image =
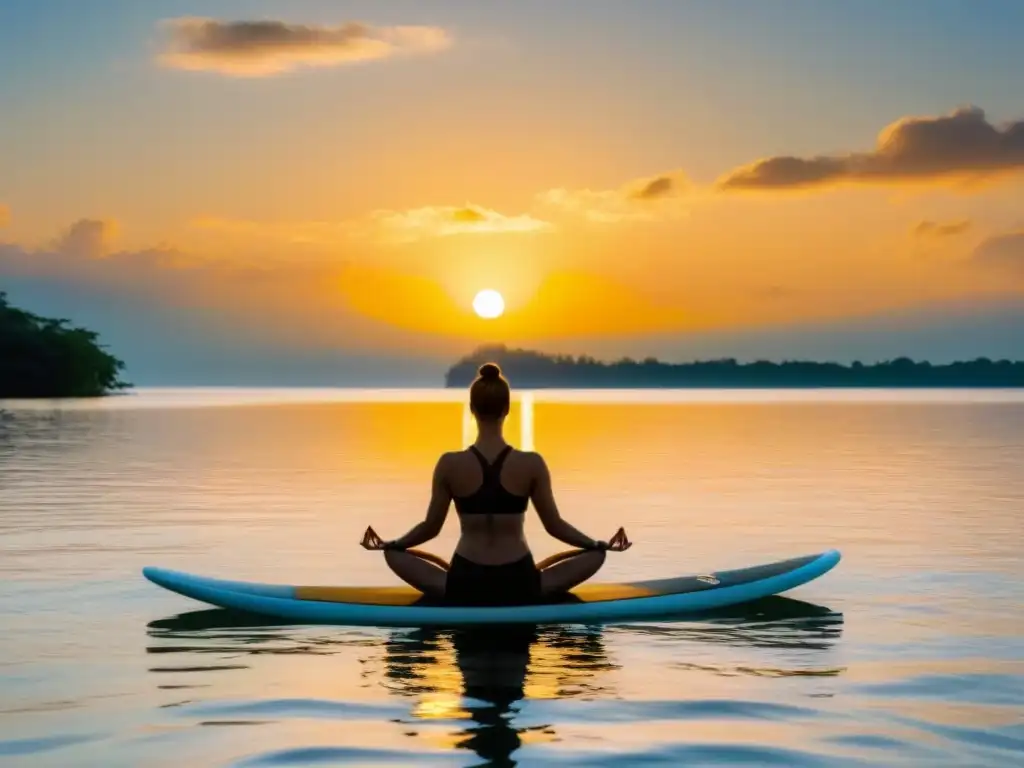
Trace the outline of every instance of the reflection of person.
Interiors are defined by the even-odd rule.
[[[387,564],[403,580],[430,597],[461,605],[502,605],[525,604],[558,597],[594,575],[604,563],[607,551],[624,551],[632,545],[621,527],[609,541],[596,541],[562,519],[554,499],[549,469],[540,454],[515,450],[503,439],[502,427],[510,405],[510,388],[497,365],[490,362],[482,366],[470,389],[470,408],[477,422],[478,437],[470,449],[442,454],[434,470],[432,495],[425,518],[401,538],[385,542],[369,527],[361,543],[364,548],[384,551]],[[535,564],[524,534],[525,511],[531,500],[548,534],[575,548]],[[436,555],[411,549],[439,535],[453,500],[461,523],[461,535],[450,565]]]
[[[424,695],[424,703],[441,694],[450,697],[447,706],[419,707],[415,711],[420,717],[448,719],[458,712],[472,721],[455,735],[454,747],[473,751],[489,765],[515,765],[510,756],[531,738],[551,738],[549,725],[516,727],[514,704],[530,697],[563,697],[571,694],[572,683],[614,667],[607,660],[599,629],[575,630],[559,627],[511,626],[449,630],[428,629],[394,633],[386,643],[386,679],[397,684],[397,692]],[[459,671],[456,680],[449,670],[453,665]]]

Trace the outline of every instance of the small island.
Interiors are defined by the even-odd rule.
[[[103,396],[131,386],[118,378],[125,364],[104,350],[95,332],[71,325],[69,320],[40,317],[10,304],[5,293],[0,290],[0,398],[54,398]]]
[[[445,376],[445,387],[466,387],[472,382],[480,364],[490,361],[498,363],[514,387],[530,389],[555,388],[580,389],[679,388],[813,388],[836,387],[876,388],[997,388],[1024,387],[1024,362],[981,358],[975,360],[937,365],[904,357],[872,364],[799,361],[741,363],[731,358],[672,364],[649,358],[638,361],[627,358],[612,362],[604,362],[588,356],[551,355],[535,351],[495,345],[480,347],[450,367]]]

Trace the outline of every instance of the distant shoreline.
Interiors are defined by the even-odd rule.
[[[590,357],[555,356],[533,351],[493,346],[479,348],[450,367],[445,376],[445,387],[466,387],[475,378],[478,367],[485,362],[497,362],[514,387],[521,389],[678,389],[784,389],[797,390],[820,389],[991,389],[1024,388],[1024,362],[1004,360],[994,361],[987,358],[938,365],[902,357],[889,361],[871,364],[857,362],[847,365],[829,362],[799,361],[741,363],[731,358],[681,363],[667,363],[653,358],[637,361],[628,358],[613,362],[600,361]]]
[[[700,384],[687,385],[625,384],[617,386],[576,384],[569,386],[561,384],[544,384],[531,381],[522,384],[520,378],[513,383],[518,390],[539,391],[582,391],[587,390],[598,391],[673,391],[702,390],[709,391],[732,390],[762,391],[865,390],[885,391],[890,390],[974,390],[1024,389],[1024,384],[970,384],[956,385],[934,384],[875,385],[863,384],[813,384],[795,385],[719,384],[708,385]],[[447,384],[446,389],[461,388],[463,384]]]
[[[834,404],[897,405],[983,404],[1024,406],[1024,388],[941,388],[859,388],[855,387],[797,388],[654,388],[638,389],[616,388],[603,389],[525,388],[513,387],[512,398],[517,408],[532,408],[549,404],[596,406],[627,406],[773,405],[797,406]],[[466,409],[468,405],[466,390],[447,387],[357,387],[165,386],[137,386],[121,396],[94,398],[89,397],[0,399],[0,433],[15,413],[31,411],[118,411],[213,408],[298,407],[369,404],[444,405]]]

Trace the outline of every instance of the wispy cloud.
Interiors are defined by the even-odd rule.
[[[334,246],[353,239],[370,239],[391,242],[408,242],[455,235],[544,232],[554,229],[550,223],[526,214],[507,215],[482,206],[469,204],[462,206],[429,206],[402,211],[378,210],[359,218],[341,221],[290,221],[266,222],[201,216],[190,223],[193,228],[241,239],[263,239],[295,245]]]
[[[555,207],[597,223],[613,223],[627,221],[650,221],[667,218],[679,218],[687,213],[683,201],[690,191],[690,185],[682,173],[675,171],[653,177],[634,180],[616,189],[601,190],[554,188],[546,191],[537,196],[541,203]]]
[[[924,220],[920,222],[914,227],[912,231],[915,236],[923,238],[941,238],[950,237],[965,233],[971,228],[972,222],[968,219],[947,222],[937,222],[928,220]]]
[[[681,176],[663,175],[649,179],[641,180],[628,186],[627,193],[629,199],[643,201],[664,199],[678,194],[685,183]]]
[[[164,21],[169,36],[159,59],[165,66],[186,70],[214,72],[225,75],[258,77],[278,74],[304,67],[329,67],[401,56],[431,53],[446,49],[453,43],[450,34],[442,28],[430,26],[403,26],[377,27],[357,22],[350,22],[334,26],[297,24],[276,20],[228,21],[206,18],[185,17]]]
[[[77,221],[45,247],[35,248],[12,243],[0,243],[0,283],[25,279],[40,285],[61,286],[63,290],[89,292],[95,296],[116,298],[157,313],[165,309],[205,318],[210,335],[230,327],[237,334],[251,333],[259,337],[290,334],[290,343],[301,344],[303,339],[336,340],[355,329],[352,311],[338,303],[337,285],[344,268],[341,264],[261,263],[250,259],[217,257],[170,247],[120,251],[110,246],[110,230],[98,220]]]
[[[1024,231],[1016,231],[993,236],[988,238],[977,246],[972,255],[972,263],[980,267],[1000,271],[1019,279],[1024,279]]]
[[[84,258],[98,258],[106,254],[116,236],[117,224],[113,220],[105,219],[80,219],[63,231],[53,246],[58,253]]]
[[[718,183],[719,188],[729,191],[802,189],[844,183],[891,184],[912,181],[935,181],[952,177],[969,180],[978,180],[1009,172],[1024,171],[1024,119],[999,127],[991,124],[981,108],[969,105],[942,116],[905,117],[883,128],[872,151],[810,157],[780,156],[766,158],[727,173]]]
[[[387,239],[402,241],[420,240],[425,238],[467,234],[532,233],[548,231],[554,228],[550,223],[536,218],[528,214],[506,215],[494,210],[474,205],[458,206],[430,206],[402,211],[374,211],[368,218],[370,225]]]

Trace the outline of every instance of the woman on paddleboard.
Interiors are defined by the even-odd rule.
[[[537,603],[558,597],[591,577],[602,567],[608,551],[624,551],[633,545],[621,527],[607,543],[586,536],[562,518],[555,502],[548,467],[539,453],[514,450],[503,438],[503,425],[510,408],[510,387],[496,363],[483,364],[470,388],[470,409],[477,423],[478,437],[468,450],[443,453],[433,472],[432,493],[425,519],[400,538],[384,542],[370,526],[360,544],[368,550],[383,550],[386,562],[399,578],[427,595],[453,605],[496,606]],[[548,534],[575,548],[535,563],[524,534],[525,513],[531,500]],[[461,535],[450,565],[438,556],[413,549],[439,535],[453,501],[461,524]]]

